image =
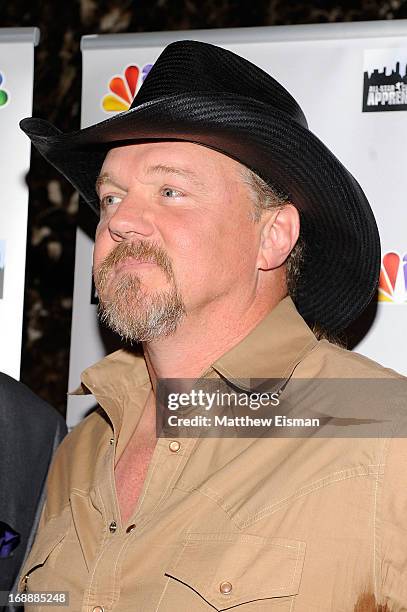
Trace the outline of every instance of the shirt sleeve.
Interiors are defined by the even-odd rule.
[[[387,447],[381,492],[379,487],[377,492],[376,531],[376,567],[377,589],[381,596],[380,604],[387,603],[391,612],[407,612],[407,419],[403,419],[395,430],[395,437],[384,441]]]

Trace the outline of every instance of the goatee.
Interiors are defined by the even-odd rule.
[[[134,242],[123,241],[111,251],[94,272],[94,280],[99,299],[99,306],[98,313],[100,320],[127,341],[134,342],[144,341],[148,342],[174,333],[186,312],[184,303],[176,285],[171,262],[167,254],[158,244],[150,242]],[[169,289],[148,293],[144,290],[139,276],[135,272],[121,273],[116,280],[112,275],[115,266],[126,259],[133,259],[140,262],[149,262],[157,264],[163,271],[170,285]]]

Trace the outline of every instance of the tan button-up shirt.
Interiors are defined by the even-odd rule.
[[[23,569],[20,584],[31,591],[69,591],[70,609],[79,612],[103,611],[138,612],[208,612],[212,610],[254,611],[351,612],[362,592],[372,592],[380,602],[388,602],[391,612],[407,611],[407,440],[403,438],[226,438],[158,439],[141,495],[131,519],[122,525],[115,488],[114,467],[134,430],[151,387],[144,359],[121,349],[82,373],[82,388],[94,395],[100,407],[76,427],[60,445],[48,478],[48,495],[37,538]],[[297,312],[290,298],[286,298],[242,341],[212,364],[208,373],[231,381],[248,378],[398,378],[395,373],[324,340],[318,341]],[[51,609],[40,605],[29,607],[34,612]]]

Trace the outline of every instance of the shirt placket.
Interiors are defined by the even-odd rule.
[[[121,551],[126,542],[117,529],[117,525],[114,498],[114,492],[111,488],[109,472],[112,468],[112,462],[114,462],[114,438],[112,435],[107,443],[107,450],[98,463],[95,478],[96,486],[93,493],[93,502],[101,513],[103,520],[103,526],[102,539],[97,556],[90,570],[88,585],[83,598],[82,612],[111,612],[120,592],[117,574],[117,569]]]
[[[99,553],[91,570],[88,587],[84,595],[82,612],[110,612],[114,609],[120,610],[120,573],[122,560],[137,546],[137,535],[148,530],[148,523],[153,520],[156,513],[170,497],[174,486],[186,464],[197,440],[191,438],[173,439],[159,438],[150,463],[143,488],[134,513],[124,526],[121,520],[116,490],[114,473],[115,439],[113,435],[109,440],[107,452],[100,462],[96,479],[96,499],[104,521],[103,538]],[[137,577],[135,569],[135,581]]]

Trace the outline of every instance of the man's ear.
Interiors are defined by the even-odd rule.
[[[291,204],[286,204],[281,208],[269,211],[264,215],[263,226],[261,232],[258,258],[257,263],[258,269],[265,270],[275,269],[283,264],[296,244],[299,235],[300,227],[300,220],[298,210]]]

